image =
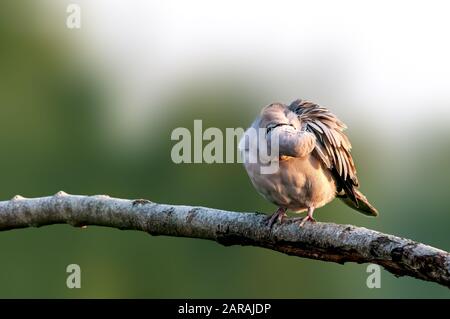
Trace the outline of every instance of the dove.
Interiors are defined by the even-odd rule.
[[[337,197],[350,207],[361,213],[370,216],[378,216],[377,210],[358,189],[359,183],[357,178],[355,165],[351,155],[351,144],[344,132],[347,126],[326,108],[312,102],[298,99],[289,105],[278,103],[273,103],[263,108],[261,112],[243,136],[239,144],[244,166],[255,189],[267,200],[278,206],[278,210],[268,219],[268,223],[271,228],[276,221],[282,222],[287,215],[287,210],[299,213],[307,211],[306,217],[300,219],[299,225],[303,226],[307,221],[315,222],[313,215],[315,209],[322,207]],[[265,172],[262,168],[270,164],[277,164],[277,170]],[[268,158],[262,150],[263,146],[267,149],[267,154],[272,153]],[[262,130],[263,134],[249,134],[256,130]]]

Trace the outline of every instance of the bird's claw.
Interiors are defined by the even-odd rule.
[[[307,221],[309,221],[314,223],[317,221],[311,216],[308,215],[304,217],[299,224],[299,227],[303,227]]]
[[[287,215],[285,209],[279,208],[281,209],[279,209],[267,219],[267,224],[270,229],[272,229],[272,228],[276,221],[277,221],[280,223],[282,222]]]

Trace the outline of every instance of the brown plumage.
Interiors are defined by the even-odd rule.
[[[359,187],[355,165],[351,155],[351,144],[344,132],[346,125],[327,109],[309,101],[297,100],[287,106],[280,103],[274,103],[264,108],[259,116],[252,125],[253,129],[260,128],[268,130],[265,136],[269,149],[271,140],[275,135],[279,141],[279,156],[272,159],[273,163],[278,160],[279,170],[271,174],[262,174],[260,169],[263,164],[259,161],[256,163],[244,162],[245,167],[254,186],[265,198],[279,206],[279,210],[272,216],[270,222],[271,226],[277,218],[282,219],[287,209],[299,212],[307,210],[309,215],[302,221],[314,220],[312,216],[314,209],[323,206],[337,196],[349,206],[367,215],[376,216],[377,211],[357,188]],[[249,146],[252,142],[246,143],[245,134],[240,146],[245,156],[254,151]]]

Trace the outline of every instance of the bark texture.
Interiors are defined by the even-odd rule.
[[[266,223],[268,217],[264,214],[232,212],[210,208],[159,204],[143,200],[129,200],[113,198],[105,195],[88,196],[70,195],[60,192],[53,196],[29,199],[18,196],[9,201],[0,202],[0,230],[8,230],[27,227],[37,227],[54,224],[68,224],[78,227],[89,225],[111,227],[126,230],[137,230],[146,232],[152,235],[160,235],[206,239],[215,241],[223,245],[249,245],[267,248],[290,255],[338,263],[350,262],[379,264],[396,276],[409,276],[450,287],[450,253],[421,243],[368,229],[349,225],[341,225],[330,223],[307,223],[300,229],[297,224],[288,221],[276,225],[270,230]]]

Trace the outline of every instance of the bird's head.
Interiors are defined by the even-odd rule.
[[[263,108],[260,114],[260,120],[259,127],[263,128],[267,128],[269,130],[282,125],[288,125],[292,126],[297,129],[301,129],[301,124],[299,119],[297,115],[293,112],[285,105],[281,103],[273,103]]]

